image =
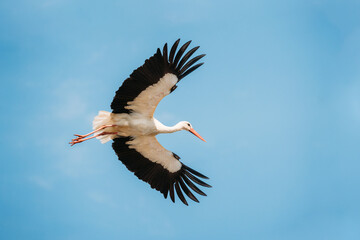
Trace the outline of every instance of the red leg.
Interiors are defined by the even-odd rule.
[[[79,138],[75,138],[77,139],[85,138],[86,137],[105,128],[109,127],[113,127],[117,125],[104,125],[99,128],[89,133],[84,135],[75,134],[73,134]]]
[[[71,146],[75,145],[75,144],[83,142],[90,139],[95,138],[99,136],[111,134],[117,134],[117,132],[105,132],[98,134],[91,137],[85,138],[80,138],[74,139],[68,144],[71,144]]]

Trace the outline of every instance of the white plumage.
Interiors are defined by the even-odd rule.
[[[73,145],[97,137],[103,144],[113,139],[113,147],[121,162],[140,179],[149,183],[153,189],[154,188],[164,194],[165,199],[169,193],[173,202],[175,190],[182,203],[188,205],[182,191],[191,199],[198,203],[197,199],[189,189],[190,188],[198,194],[206,196],[194,183],[207,187],[211,187],[196,177],[207,178],[207,177],[179,162],[180,157],[174,153],[164,148],[157,140],[155,136],[161,133],[170,133],[182,130],[188,131],[205,141],[192,127],[188,121],[182,121],[171,127],[166,126],[152,116],[158,104],[163,98],[176,89],[176,84],[185,76],[203,64],[193,65],[205,54],[189,59],[198,47],[193,48],[183,56],[191,41],[186,43],[175,53],[180,40],[177,40],[172,47],[168,56],[167,44],[164,45],[163,53],[158,49],[156,55],[145,61],[144,65],[134,71],[124,82],[117,92],[111,105],[113,112],[100,111],[93,121],[93,132],[85,135],[79,135],[69,143]]]
[[[128,102],[128,106],[124,107],[127,109],[140,114],[145,117],[152,118],[155,110],[159,102],[166,96],[170,93],[170,89],[179,81],[176,75],[170,73],[166,73],[157,83],[152,85],[147,88],[142,92],[132,101]]]

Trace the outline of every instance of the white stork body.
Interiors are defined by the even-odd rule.
[[[73,145],[95,137],[103,143],[113,140],[113,147],[119,158],[138,178],[149,183],[153,189],[154,188],[164,194],[165,199],[169,191],[172,200],[174,203],[174,188],[181,201],[187,206],[187,202],[180,189],[182,189],[188,197],[197,202],[196,198],[188,188],[189,187],[198,194],[206,196],[194,183],[207,187],[212,187],[196,177],[207,178],[207,177],[188,167],[179,161],[179,157],[174,153],[165,149],[157,140],[155,136],[160,133],[171,133],[182,130],[188,131],[205,141],[192,127],[189,122],[183,121],[171,127],[166,126],[152,116],[159,102],[176,88],[176,84],[185,76],[203,64],[192,65],[205,55],[200,55],[188,61],[190,57],[199,47],[194,48],[182,56],[191,41],[184,44],[175,55],[176,50],[179,40],[172,46],[168,59],[166,43],[162,53],[158,50],[154,56],[145,61],[144,65],[134,71],[118,90],[111,105],[114,112],[100,111],[93,121],[93,127],[94,131],[86,135],[80,135],[69,144]],[[95,136],[88,137],[91,133]]]
[[[162,124],[161,122],[154,118],[148,118],[138,114],[115,114],[104,111],[100,111],[98,116],[94,118],[93,127],[94,131],[104,125],[110,125],[113,127],[108,127],[99,131],[97,137],[103,144],[118,137],[127,137],[131,136],[133,140],[127,142],[131,147],[149,159],[153,159],[171,172],[177,172],[181,167],[180,161],[169,161],[169,157],[173,158],[172,153],[161,146],[156,139],[155,136],[160,133],[170,133],[182,130],[183,124],[181,122],[172,127],[168,127]],[[101,134],[107,132],[117,133],[115,134]]]

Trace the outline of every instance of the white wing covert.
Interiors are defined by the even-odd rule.
[[[176,52],[180,39],[178,39],[171,48],[169,55],[168,54],[167,44],[164,45],[162,53],[159,48],[153,56],[146,60],[144,64],[133,72],[123,83],[116,93],[111,106],[113,113],[127,113],[136,112],[147,116],[152,117],[156,107],[163,97],[164,97],[176,89],[176,85],[180,80],[203,64],[203,63],[194,64],[200,59],[206,55],[204,54],[199,55],[189,60],[190,58],[199,47],[195,47],[190,50],[184,55],[185,51],[192,41],[187,42]]]
[[[185,165],[179,161],[180,157],[162,147],[158,142],[155,137],[148,136],[146,137],[139,137],[133,138],[129,137],[123,138],[115,138],[113,144],[113,148],[122,163],[140,179],[150,184],[151,187],[159,191],[167,198],[168,193],[170,193],[170,197],[173,202],[175,202],[175,191],[179,198],[184,204],[188,205],[182,191],[191,199],[194,201],[199,202],[190,189],[201,195],[206,196],[195,184],[205,187],[212,187],[198,178],[198,177],[206,179],[209,178]]]
[[[176,52],[180,39],[178,39],[171,48],[168,55],[167,43],[164,45],[162,53],[159,48],[154,55],[145,61],[143,65],[134,71],[123,83],[116,93],[111,105],[112,113],[125,113],[130,114],[135,112],[151,119],[159,102],[166,96],[176,89],[176,85],[180,80],[203,64],[203,63],[194,64],[206,54],[199,55],[189,60],[190,58],[199,47],[195,47],[185,53],[185,52],[191,41],[187,42]],[[113,148],[121,162],[140,179],[150,184],[151,187],[159,191],[167,198],[168,192],[172,201],[175,202],[175,191],[179,198],[184,204],[188,205],[182,191],[192,200],[198,202],[198,200],[189,189],[201,195],[206,196],[195,184],[205,187],[212,187],[198,178],[208,179],[206,176],[188,167],[179,161],[180,157],[174,153],[165,149],[157,140],[154,136],[131,136],[129,137],[118,137],[113,140]]]

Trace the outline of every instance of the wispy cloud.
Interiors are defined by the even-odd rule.
[[[53,188],[53,184],[50,180],[38,175],[34,175],[29,177],[29,181],[39,187],[45,190],[52,190]]]
[[[346,111],[350,118],[360,123],[360,81],[354,81],[343,91],[341,103],[340,107],[341,107],[340,111]]]
[[[95,190],[91,190],[93,191],[88,192],[88,194],[87,194],[90,199],[96,203],[101,204],[105,204],[109,206],[116,206],[116,205],[114,201],[111,196],[108,195]]]
[[[54,101],[52,108],[52,112],[53,116],[57,119],[67,120],[80,117],[86,115],[88,107],[88,102],[86,98],[86,91],[88,84],[86,81],[77,79],[66,79],[60,83],[55,89],[53,93]]]
[[[53,8],[58,6],[68,1],[62,0],[46,0],[44,1],[43,1],[40,3],[42,8]]]

